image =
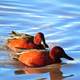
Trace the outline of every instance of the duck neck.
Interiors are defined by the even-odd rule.
[[[49,55],[51,60],[52,60],[53,63],[61,63],[61,60],[59,56],[58,58],[52,50]]]

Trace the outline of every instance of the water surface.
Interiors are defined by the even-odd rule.
[[[12,30],[19,32],[26,33],[33,35],[34,35],[38,32],[43,32],[45,35],[46,40],[48,44],[51,43],[62,46],[65,49],[66,53],[75,58],[75,60],[73,61],[68,61],[64,59],[63,58],[63,62],[68,63],[63,65],[62,66],[61,71],[64,73],[56,76],[62,77],[63,80],[79,80],[80,78],[80,70],[79,72],[80,64],[80,36],[79,38],[80,34],[80,0],[28,0],[22,0],[24,1],[18,0],[1,0],[0,3],[0,49],[0,60],[5,60],[9,59],[9,52],[5,50],[6,51],[4,51],[2,46],[5,45],[6,40],[7,38],[10,34]],[[32,78],[34,77],[34,80],[36,79],[44,78],[42,79],[45,80],[46,77],[47,79],[48,80],[49,80],[50,76],[50,74],[48,73],[43,74],[29,75],[25,74],[19,75],[15,75],[14,71],[19,68],[17,68],[13,65],[11,63],[7,65],[5,64],[4,66],[1,62],[0,67],[0,80],[5,80],[5,79],[9,80],[9,79],[25,80],[25,79],[29,80],[33,80]]]

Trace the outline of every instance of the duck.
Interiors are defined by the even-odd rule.
[[[26,50],[20,53],[22,54],[18,57],[18,61],[24,64],[29,67],[40,67],[52,64],[61,63],[61,58],[65,58],[69,60],[74,60],[74,59],[66,54],[63,48],[59,46],[57,46],[53,47],[50,51],[48,50],[37,50],[39,49]]]
[[[24,49],[22,50],[27,49],[43,49],[48,48],[48,46],[45,40],[44,34],[41,32],[36,33],[35,36],[27,35],[29,34],[18,33],[14,31],[12,31],[11,36],[12,37],[7,40],[7,45],[6,43],[7,48],[10,48],[8,49],[15,51],[13,52],[17,52],[21,49]],[[43,42],[43,43],[42,44],[42,42]]]

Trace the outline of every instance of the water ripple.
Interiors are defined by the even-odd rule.
[[[20,32],[27,33],[33,35],[38,32],[42,32],[46,35],[45,36],[47,43],[57,43],[64,47],[67,50],[79,50],[79,46],[80,40],[79,36],[80,32],[80,25],[79,27],[80,23],[80,4],[79,6],[80,1],[78,0],[71,1],[67,0],[63,1],[65,0],[59,1],[54,0],[48,1],[50,0],[43,1],[39,0],[29,1],[23,1],[23,2],[19,0],[1,0],[0,3],[0,36],[7,37],[6,35],[10,35],[8,34],[13,30]],[[2,42],[2,39],[1,40]]]

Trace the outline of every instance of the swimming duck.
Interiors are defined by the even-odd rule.
[[[40,32],[36,33],[36,34],[37,35],[33,36],[26,34],[21,34],[23,33],[19,34],[21,33],[17,33],[13,31],[12,32],[12,38],[8,39],[7,43],[7,47],[12,50],[16,52],[20,49],[34,49],[32,48],[37,49],[43,49],[48,48],[48,46],[45,41],[44,34]],[[43,45],[42,43],[43,41]]]
[[[19,61],[30,67],[39,67],[51,64],[57,63],[61,63],[61,58],[65,58],[69,60],[74,60],[74,59],[67,55],[63,49],[64,48],[58,47],[60,46],[56,46],[52,48],[51,51],[43,50],[34,49],[32,50],[26,50],[22,52],[22,53],[18,58]]]

